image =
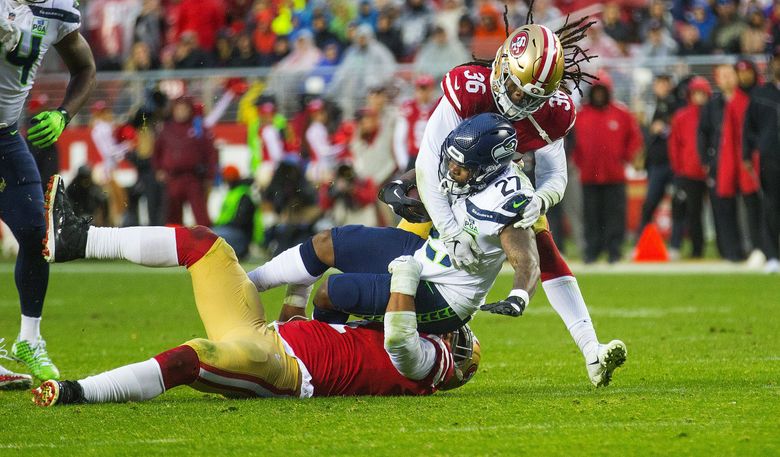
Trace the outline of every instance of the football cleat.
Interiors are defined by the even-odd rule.
[[[75,214],[65,192],[63,181],[61,175],[54,175],[49,181],[45,197],[46,235],[44,241],[43,255],[46,261],[51,263],[68,261],[85,257],[86,246],[88,229],[91,221],[91,217],[80,217]]]
[[[54,380],[59,379],[60,374],[57,368],[52,362],[46,349],[46,344],[44,338],[39,338],[36,344],[32,345],[29,341],[23,340],[18,340],[13,344],[11,352],[14,359],[25,364],[28,368],[32,375],[41,380]]]
[[[38,387],[31,391],[33,403],[41,407],[51,407],[57,405],[80,403],[84,403],[86,401],[84,397],[83,389],[79,383],[75,381],[65,381],[47,380]]]
[[[0,365],[0,390],[28,389],[32,384],[32,377],[27,374],[15,373]],[[3,346],[4,339],[0,338],[0,358],[7,358],[8,351]]]
[[[597,352],[597,360],[585,364],[591,381],[595,387],[604,387],[608,386],[611,380],[614,370],[621,366],[625,363],[627,356],[627,349],[625,344],[619,340],[613,340],[606,344],[599,344]]]

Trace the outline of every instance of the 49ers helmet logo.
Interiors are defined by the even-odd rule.
[[[529,37],[527,31],[522,31],[514,37],[510,45],[510,52],[513,57],[518,57],[522,55],[525,51],[528,45]]]

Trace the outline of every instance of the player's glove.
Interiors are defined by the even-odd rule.
[[[513,228],[519,228],[526,229],[534,225],[540,217],[545,208],[543,200],[539,196],[532,192],[527,192],[522,192],[526,195],[528,202],[525,206],[520,220],[513,224]]]
[[[506,299],[480,306],[480,310],[489,312],[495,314],[504,315],[514,317],[518,317],[522,315],[526,307],[528,300],[528,293],[522,290],[513,290]]]
[[[0,42],[3,48],[6,52],[10,52],[14,50],[20,41],[21,34],[21,30],[14,22],[10,21],[5,17],[0,16]]]
[[[64,110],[53,110],[41,112],[32,119],[33,126],[28,131],[28,139],[35,147],[42,148],[52,145],[59,137],[69,121],[67,114]]]
[[[417,187],[414,183],[408,182],[398,179],[385,184],[380,190],[378,196],[379,200],[387,204],[392,209],[394,213],[413,223],[423,223],[431,220],[421,200],[408,197],[407,194],[410,188]]]
[[[464,270],[470,273],[474,273],[477,269],[479,264],[479,258],[482,254],[482,252],[473,236],[463,230],[453,236],[449,237],[442,237],[441,240],[444,244],[451,261],[456,268]]]

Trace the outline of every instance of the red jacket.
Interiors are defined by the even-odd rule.
[[[218,155],[212,134],[207,130],[198,136],[191,122],[183,123],[168,121],[163,126],[156,139],[152,162],[154,169],[163,171],[173,178],[180,176],[187,175],[210,180],[215,176]]]
[[[183,0],[180,5],[176,26],[176,38],[178,39],[184,31],[194,31],[198,38],[198,43],[201,48],[207,51],[212,51],[214,47],[218,31],[224,27],[226,19],[226,15],[224,2],[220,0]]]
[[[716,195],[726,198],[735,196],[738,190],[743,194],[751,194],[757,192],[759,188],[758,180],[746,170],[742,162],[743,152],[743,131],[746,112],[749,102],[749,95],[737,88],[732,98],[726,105],[724,110],[720,152],[718,162],[716,180]],[[753,169],[759,169],[755,163]]]
[[[689,104],[676,112],[671,121],[668,142],[668,153],[670,164],[675,176],[696,180],[704,181],[707,177],[698,152],[698,129],[700,113],[700,106]]]
[[[580,171],[582,184],[613,184],[626,182],[624,170],[626,164],[632,161],[637,152],[641,149],[643,142],[638,123],[630,112],[620,104],[611,102],[601,110],[589,104],[584,105],[577,117],[575,147],[573,153],[574,160]]]

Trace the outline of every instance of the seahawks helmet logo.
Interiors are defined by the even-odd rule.
[[[512,155],[516,152],[517,142],[516,135],[514,134],[501,143],[495,146],[491,152],[493,157],[496,162],[501,162],[501,160],[507,157]]]

